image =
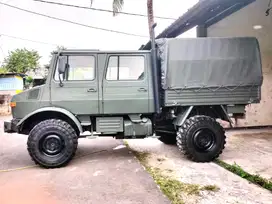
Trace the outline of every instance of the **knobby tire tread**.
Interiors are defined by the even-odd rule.
[[[66,122],[59,119],[48,119],[37,124],[30,132],[27,143],[27,149],[31,158],[35,163],[37,165],[39,165],[46,168],[55,168],[62,167],[68,164],[74,156],[76,152],[78,144],[78,137],[76,132],[72,127],[71,125]],[[39,139],[39,135],[40,135],[45,131],[52,129],[57,129],[62,132],[66,138],[67,136],[67,140],[72,143],[72,148],[67,148],[64,155],[64,159],[61,160],[63,161],[58,163],[49,161],[45,162],[43,161],[36,155],[38,155],[38,151],[35,147],[37,144]]]
[[[181,127],[179,127],[177,134],[177,145],[182,154],[189,159],[195,162],[209,162],[219,157],[225,147],[226,141],[226,137],[225,132],[223,128],[215,119],[208,116],[202,115],[197,115],[187,119]],[[188,147],[187,142],[190,136],[188,135],[189,131],[195,128],[200,125],[204,125],[207,124],[213,128],[211,129],[218,130],[219,136],[223,138],[219,138],[219,140],[223,140],[224,141],[220,144],[216,144],[216,145],[220,145],[222,146],[218,149],[220,150],[216,152],[215,153],[212,158],[205,158],[204,154],[202,159],[197,158],[192,147]]]

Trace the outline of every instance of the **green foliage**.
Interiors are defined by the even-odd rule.
[[[0,74],[2,74],[7,73],[7,69],[6,71],[5,67],[0,67]]]
[[[214,191],[215,192],[220,190],[219,187],[218,187],[215,185],[207,185],[203,187],[201,187],[201,190]]]
[[[29,84],[33,82],[33,78],[31,76],[27,76],[26,78],[26,82],[29,83]]]
[[[68,49],[63,46],[57,46],[55,50],[51,52],[51,56],[52,56],[54,51],[63,50]]]
[[[232,165],[228,164],[223,161],[218,159],[217,161],[216,159],[216,163],[222,167],[241,177],[247,180],[264,188],[268,190],[272,191],[272,182],[267,179],[260,177],[262,176],[257,175],[253,175],[249,173],[244,170],[238,165],[235,163]]]
[[[51,52],[49,57],[50,59],[51,62],[51,60],[54,52],[55,52],[59,50],[63,50],[68,49],[63,46],[57,46],[56,49]],[[45,68],[48,69],[49,69],[50,63],[50,62],[48,64],[45,64]]]
[[[40,56],[37,51],[32,50],[28,50],[24,48],[25,49],[17,49],[13,51],[10,52],[8,57],[4,59],[4,64],[3,66],[6,71],[9,72],[25,73],[31,70],[35,69],[39,66],[39,62]]]
[[[113,8],[113,14],[114,16],[118,14],[118,12],[120,12],[121,11],[124,4],[124,0],[113,0],[112,6]]]

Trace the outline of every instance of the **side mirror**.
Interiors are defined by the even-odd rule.
[[[58,70],[59,74],[63,74],[65,72],[67,61],[67,56],[59,56],[58,63]]]

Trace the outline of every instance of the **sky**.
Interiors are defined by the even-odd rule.
[[[94,29],[55,20],[17,10],[0,4],[0,65],[10,51],[20,48],[24,48],[37,50],[41,56],[40,63],[41,66],[48,63],[51,50],[55,50],[57,45],[61,45],[67,48],[80,49],[120,50],[137,50],[143,44],[148,43],[148,25],[146,17],[131,16],[120,14],[114,17],[111,13],[59,6],[37,2],[32,0],[0,0],[2,2],[25,9],[52,16],[80,23],[103,28],[131,33],[144,36],[144,37],[129,36],[121,34]],[[165,1],[159,0],[153,0],[154,12],[155,16],[178,18],[199,1],[197,0],[169,0]],[[125,0],[124,6],[122,11],[143,14],[147,14],[146,4],[146,0]],[[155,33],[159,34],[175,20],[169,20],[154,18],[157,25]],[[94,0],[92,8],[112,9],[112,0]],[[82,6],[90,6],[90,0],[47,0],[51,1]],[[179,37],[196,37],[196,29],[191,29]],[[49,44],[37,43],[8,37],[4,35],[13,36],[30,40],[48,43]]]

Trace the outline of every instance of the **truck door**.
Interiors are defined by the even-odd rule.
[[[149,110],[149,99],[148,101],[149,93],[147,66],[146,57],[143,53],[142,55],[136,54],[109,54],[107,57],[107,61],[105,70],[103,78],[103,114],[115,114],[138,113],[147,113]]]
[[[58,67],[57,63],[55,70],[54,77],[51,82],[51,101],[53,106],[61,107],[66,109],[77,115],[85,115],[96,114],[99,112],[98,101],[98,96],[99,92],[98,87],[97,64],[96,60],[98,55],[94,54],[85,54],[87,53],[79,54],[71,54],[67,55],[67,59],[68,67],[63,78],[63,84],[62,88],[59,84]]]

